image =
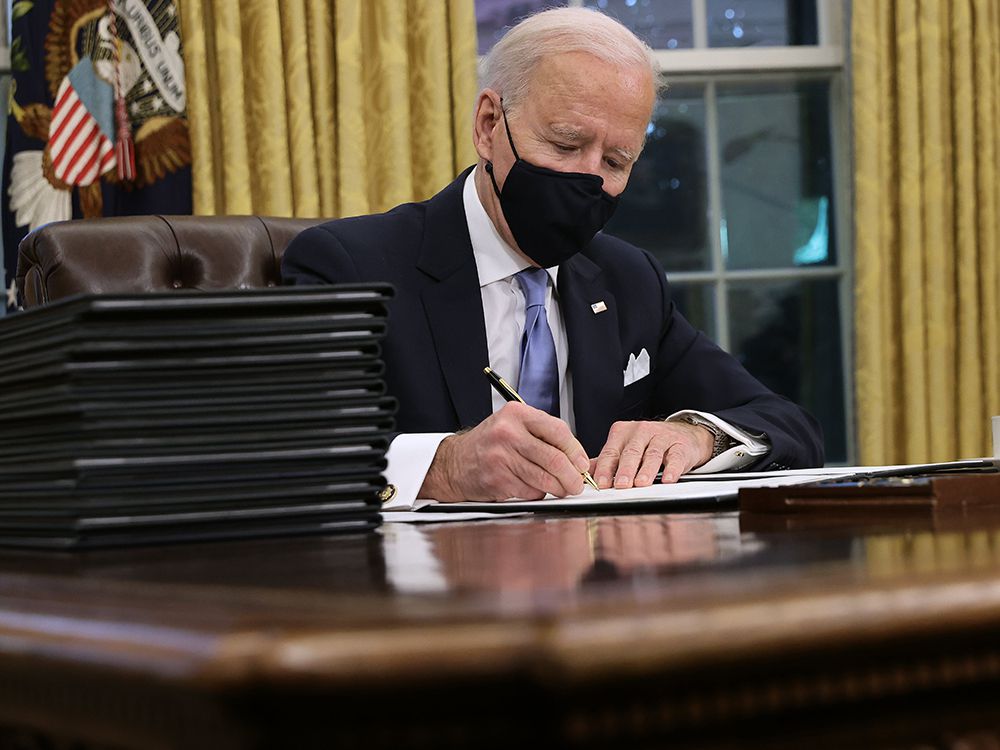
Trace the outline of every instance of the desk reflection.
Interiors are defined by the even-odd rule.
[[[382,528],[388,580],[397,590],[413,592],[448,591],[458,592],[481,591],[501,592],[572,591],[589,582],[616,580],[646,571],[661,572],[666,568],[718,562],[760,548],[752,538],[740,538],[737,516],[731,514],[710,515],[645,515],[600,517],[517,519],[489,522],[416,525],[390,523]]]
[[[330,605],[340,608],[343,596],[386,600],[398,593],[456,598],[457,605],[471,596],[488,606],[491,596],[506,607],[505,595],[541,593],[546,607],[552,594],[566,594],[569,607],[577,594],[647,598],[714,591],[735,595],[750,585],[832,585],[833,580],[882,581],[1000,570],[1000,520],[969,518],[965,529],[950,521],[944,530],[933,520],[845,524],[832,528],[785,528],[776,523],[760,524],[732,513],[638,514],[607,516],[536,515],[471,522],[427,523],[385,523],[379,530],[364,534],[101,550],[61,554],[0,550],[0,585],[5,576],[33,575],[71,579],[99,587],[102,581],[210,586],[259,591],[297,591],[330,598]]]

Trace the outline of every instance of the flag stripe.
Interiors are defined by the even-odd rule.
[[[65,110],[66,114],[59,122],[54,132],[50,132],[50,136],[49,141],[52,146],[53,151],[60,149],[64,141],[64,133],[68,127],[71,129],[86,113],[85,109],[79,99],[75,99]]]
[[[54,105],[54,109],[57,109],[64,105],[67,97],[73,89],[68,79],[64,79],[60,86],[57,96],[57,99]]]
[[[64,80],[59,90],[57,100],[53,107],[53,122],[55,122],[60,112],[64,110],[68,99],[76,95],[73,89],[69,84],[68,80]]]
[[[71,139],[62,150],[60,154],[59,165],[64,173],[68,173],[72,168],[76,161],[81,150],[86,147],[88,142],[91,137],[93,129],[93,123],[88,118],[81,122],[72,135]]]
[[[79,135],[89,123],[90,119],[86,114],[86,110],[81,108],[82,115],[77,120],[71,132],[66,135],[64,139],[52,144],[53,163],[57,165],[61,164],[65,158],[65,154],[74,152],[78,147]]]
[[[100,133],[97,143],[97,151],[94,156],[91,167],[82,170],[82,175],[76,179],[76,184],[84,185],[88,185],[99,179],[100,175],[115,165],[115,158],[113,143]]]
[[[75,184],[82,185],[89,185],[96,179],[103,170],[98,168],[102,166],[102,154],[106,157],[106,148],[110,148],[110,145],[106,138],[100,137],[95,144],[96,147],[92,157],[81,170],[80,176],[77,177]]]
[[[116,158],[115,149],[111,147],[110,142],[107,142],[107,147],[103,150],[103,154],[101,164],[101,171],[102,173],[115,164]]]
[[[82,130],[80,136],[76,139],[74,147],[71,151],[71,158],[66,167],[67,177],[65,181],[74,185],[74,181],[81,168],[97,148],[97,134],[99,129],[96,123],[91,118],[85,129]]]

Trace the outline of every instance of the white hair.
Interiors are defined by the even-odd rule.
[[[543,11],[527,17],[509,30],[494,46],[485,58],[482,69],[484,86],[498,92],[510,108],[514,108],[524,98],[535,68],[547,56],[574,52],[587,53],[618,68],[644,68],[649,70],[654,90],[658,93],[660,89],[659,66],[650,47],[619,22],[596,10],[579,7],[562,7]]]

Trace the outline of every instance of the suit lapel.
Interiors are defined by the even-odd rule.
[[[569,353],[569,364],[573,378],[573,396],[577,435],[589,455],[595,456],[604,444],[623,395],[622,359],[616,300],[606,286],[603,273],[597,265],[580,253],[560,266],[558,281],[561,306],[566,328]],[[603,301],[607,307],[606,311],[595,313],[591,306]]]
[[[478,276],[462,200],[462,192],[468,169],[450,185],[428,202],[424,237],[417,267],[432,280],[422,291],[421,298],[432,334],[439,363],[461,427],[473,427],[492,413],[492,401],[489,383],[482,371],[489,361],[484,315]]]

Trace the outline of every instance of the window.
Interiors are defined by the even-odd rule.
[[[598,8],[621,21],[655,49],[669,87],[654,110],[647,143],[608,231],[654,253],[663,264],[683,314],[736,357],[766,385],[808,408],[823,424],[829,463],[852,463],[854,451],[851,408],[850,289],[846,98],[843,70],[843,8],[839,0],[574,0],[571,4]],[[517,19],[554,3],[523,0],[476,0],[481,54]]]

